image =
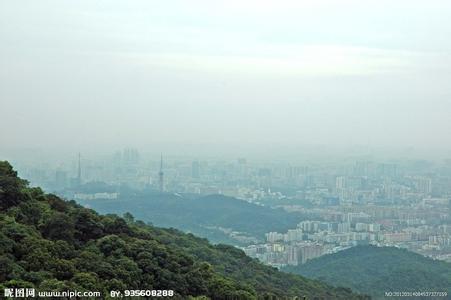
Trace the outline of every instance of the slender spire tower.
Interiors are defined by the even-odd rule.
[[[163,157],[161,153],[160,170],[158,174],[159,174],[159,186],[160,192],[163,192],[164,190],[164,180],[163,163]]]
[[[82,181],[81,180],[81,154],[79,151],[78,158],[78,172],[77,181],[78,185],[81,185]]]

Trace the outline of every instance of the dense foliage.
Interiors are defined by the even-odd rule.
[[[263,239],[265,233],[272,231],[284,232],[295,227],[304,217],[299,214],[286,212],[281,209],[274,209],[264,206],[257,205],[231,197],[219,195],[213,195],[202,197],[189,197],[184,195],[164,194],[134,191],[130,193],[122,193],[119,200],[108,200],[86,201],[81,203],[88,204],[94,209],[102,213],[114,213],[121,214],[129,211],[137,218],[161,227],[172,227],[191,232],[215,242],[239,244],[238,240],[232,240],[219,229],[224,228],[245,233],[245,235]]]
[[[358,246],[330,255],[323,256],[312,260],[303,265],[287,268],[286,270],[312,278],[316,278],[334,285],[346,286],[360,292],[369,294],[376,298],[384,296],[385,292],[404,291],[445,291],[451,294],[451,264],[441,261],[433,260],[403,249],[391,247]]]
[[[353,299],[361,297],[344,288],[333,288],[322,283],[295,275],[282,273],[245,256],[243,252],[233,247],[222,245],[213,246],[205,240],[171,229],[159,229],[134,220],[131,214],[125,214],[123,218],[113,215],[99,215],[92,210],[84,208],[72,201],[68,202],[50,194],[45,194],[41,189],[28,187],[27,182],[19,178],[7,162],[0,162],[0,291],[7,287],[32,287],[47,291],[85,290],[102,292],[105,296],[112,290],[138,289],[142,290],[161,289],[170,289],[175,291],[178,298],[187,298],[191,296],[204,296],[216,299],[249,299],[278,297],[306,296],[310,299]]]

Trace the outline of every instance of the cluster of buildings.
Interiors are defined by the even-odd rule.
[[[28,179],[32,184],[41,186],[48,191],[55,192],[77,200],[113,199],[118,196],[120,188],[142,189],[149,188],[157,191],[200,195],[219,194],[230,196],[259,205],[282,209],[302,215],[298,227],[289,230],[285,233],[267,233],[266,243],[254,243],[262,237],[251,237],[248,241],[251,245],[245,249],[248,254],[273,265],[302,263],[313,257],[361,243],[369,243],[404,247],[427,256],[448,260],[451,256],[450,242],[451,234],[450,226],[451,172],[451,160],[435,162],[421,160],[380,162],[368,160],[343,160],[325,163],[318,162],[294,164],[286,161],[249,161],[243,157],[235,160],[217,159],[197,159],[178,157],[163,157],[156,155],[143,154],[134,149],[124,149],[110,156],[92,158],[76,155],[70,162],[57,165],[41,162],[34,164],[17,164],[20,176]],[[242,244],[244,235],[236,235]]]
[[[269,265],[279,268],[288,265],[296,266],[304,263],[308,260],[330,253],[335,250],[329,245],[325,245],[325,244],[301,240],[299,241],[288,243],[269,243],[258,245],[253,245],[243,248],[244,252],[250,257],[257,258],[261,261]]]
[[[34,184],[55,191],[72,188],[84,183],[101,181],[114,186],[126,185],[138,189],[150,186],[170,192],[201,194],[222,194],[253,202],[269,203],[273,200],[290,199],[292,203],[303,201],[316,205],[337,205],[383,203],[403,203],[428,197],[442,197],[450,194],[451,162],[446,162],[441,167],[423,161],[383,163],[367,161],[343,162],[338,160],[336,165],[316,163],[293,164],[286,161],[262,162],[250,162],[244,158],[233,160],[207,159],[203,160],[165,156],[163,165],[159,154],[143,154],[133,148],[126,148],[111,155],[94,157],[76,155],[66,162],[46,163],[41,161],[34,164],[17,164],[20,173]]]
[[[296,228],[290,229],[285,233],[268,232],[264,243],[250,245],[242,248],[248,256],[257,258],[266,264],[278,267],[302,264],[311,259],[358,245],[370,244],[380,246],[389,246],[405,248],[431,258],[451,261],[451,235],[450,212],[451,204],[449,200],[427,198],[415,205],[406,206],[339,206],[331,208],[321,208],[303,209],[303,213],[310,213],[318,219],[314,220],[306,220],[299,223]]]

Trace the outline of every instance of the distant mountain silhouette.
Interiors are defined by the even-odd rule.
[[[219,195],[213,195],[201,197],[195,197],[191,195],[182,195],[141,192],[121,195],[120,199],[111,200],[85,201],[81,202],[102,213],[123,213],[129,211],[139,219],[151,222],[155,225],[166,227],[172,227],[191,232],[209,239],[214,242],[240,243],[236,240],[232,239],[217,227],[239,231],[263,240],[265,232],[278,231],[284,232],[289,229],[295,228],[298,223],[303,220],[303,216],[295,213],[289,213],[280,209],[273,209],[265,206],[261,206],[231,197]]]
[[[95,291],[103,293],[101,298],[106,298],[110,291],[141,290],[173,290],[175,299],[189,299],[193,296],[199,299],[282,299],[305,296],[309,299],[364,299],[345,288],[335,288],[314,280],[310,280],[297,275],[283,273],[249,258],[241,250],[225,245],[211,245],[207,241],[174,229],[157,228],[135,220],[131,214],[125,214],[123,218],[113,215],[99,215],[95,211],[81,207],[73,201],[65,201],[54,195],[46,194],[39,188],[30,188],[25,180],[20,179],[9,163],[0,161],[0,299],[6,288],[35,288],[39,291]],[[136,297],[136,299],[147,299],[151,297]]]
[[[402,249],[391,247],[358,246],[337,253],[320,257],[312,260],[303,265],[285,268],[285,270],[311,278],[319,279],[333,285],[348,287],[359,292],[369,294],[375,298],[383,298],[385,292],[396,291],[439,291],[448,293],[448,297],[412,297],[412,299],[451,299],[451,263],[429,259],[421,255]]]

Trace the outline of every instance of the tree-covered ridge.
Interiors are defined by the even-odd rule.
[[[283,298],[297,296],[306,296],[310,299],[357,299],[365,297],[354,294],[348,289],[331,287],[317,281],[309,280],[299,276],[282,273],[245,256],[243,252],[232,247],[223,245],[212,246],[205,240],[171,229],[162,229],[149,226],[127,214],[122,218],[115,215],[99,215],[92,210],[84,208],[71,201],[65,201],[53,195],[45,194],[41,189],[28,187],[27,182],[17,177],[17,174],[7,162],[0,162],[0,291],[7,287],[32,287],[46,291],[57,290],[100,291],[106,297],[111,290],[137,289],[144,290],[159,289],[174,290],[178,298],[185,299],[192,296],[204,296],[214,299],[230,299]]]
[[[402,249],[391,247],[358,246],[333,254],[320,257],[312,260],[303,265],[286,268],[287,271],[303,275],[310,278],[316,278],[333,285],[345,286],[360,292],[370,294],[376,299],[384,296],[385,292],[396,291],[433,291],[448,292],[448,298],[451,293],[451,263],[429,259],[418,254]],[[444,296],[439,299],[449,299]]]
[[[157,193],[149,191],[135,191],[131,192],[123,191],[118,199],[108,199],[80,201],[81,204],[87,205],[101,213],[111,213],[122,214],[129,211],[138,219],[163,227],[172,227],[193,233],[199,236],[205,237],[216,243],[240,244],[239,240],[233,239],[222,232],[219,228],[225,228],[241,232],[245,235],[264,240],[264,234],[270,231],[284,232],[296,226],[305,217],[299,213],[289,213],[281,209],[275,209],[250,203],[231,197],[220,195],[199,196],[177,195],[165,193]],[[185,213],[180,214],[181,210]]]

